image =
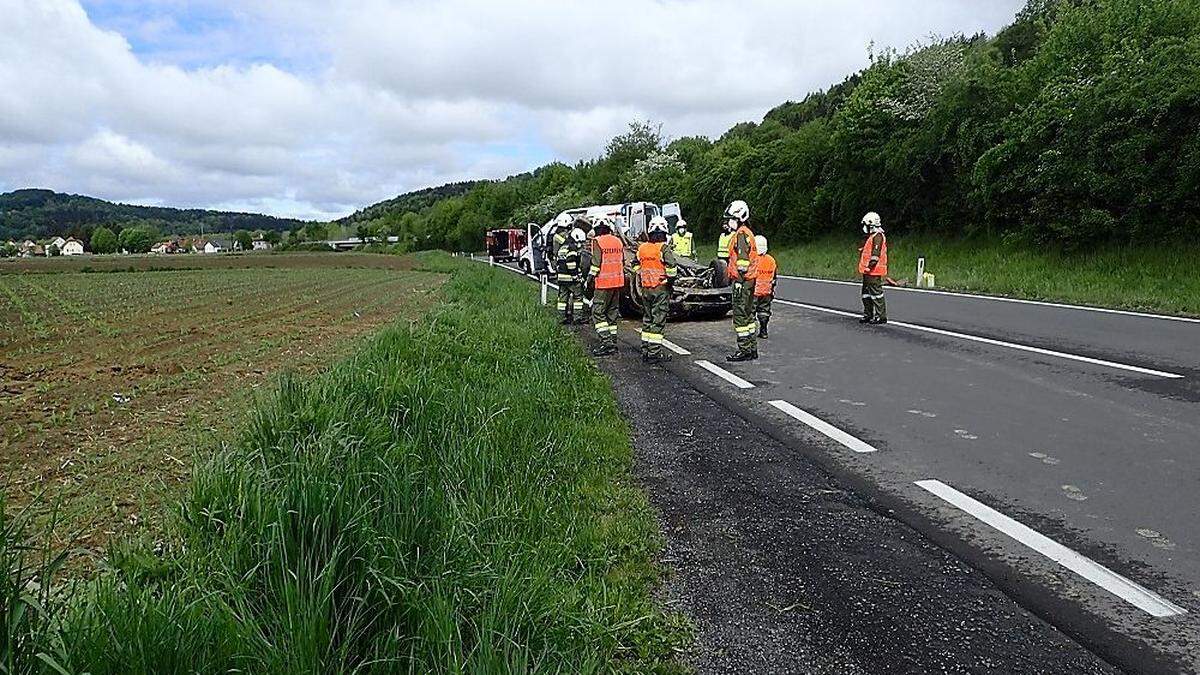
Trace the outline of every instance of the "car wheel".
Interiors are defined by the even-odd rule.
[[[619,312],[622,317],[630,320],[635,319],[639,319],[644,315],[640,303],[627,291],[623,291],[620,296],[618,307]]]
[[[724,288],[729,286],[730,282],[727,273],[727,261],[720,259],[714,259],[709,266],[713,271],[713,288]]]

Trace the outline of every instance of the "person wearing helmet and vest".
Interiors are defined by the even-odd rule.
[[[568,241],[573,220],[569,215],[563,213],[556,218],[553,226],[549,245],[546,252],[548,264],[548,273],[554,271],[557,265],[558,256],[560,250]]]
[[[727,220],[722,225],[722,230],[719,237],[716,255],[718,259],[728,262],[729,258],[729,245],[736,227]]]
[[[771,315],[771,307],[775,292],[777,265],[775,260],[768,252],[768,243],[766,237],[758,234],[755,238],[756,247],[759,255],[758,262],[758,273],[754,284],[755,312],[759,327],[758,338],[763,339],[768,339],[768,326]]]
[[[654,216],[647,227],[647,242],[640,244],[637,250],[637,257],[633,270],[640,286],[643,309],[643,325],[641,334],[643,362],[658,363],[670,360],[670,355],[663,352],[664,330],[668,318],[672,285],[677,273],[675,251],[667,244],[669,228],[667,221],[662,216]]]
[[[556,262],[558,290],[557,308],[562,316],[562,324],[567,325],[585,320],[583,312],[583,293],[581,261],[586,235],[583,229],[576,227],[570,231],[567,241],[559,247]]]
[[[617,353],[616,337],[618,328],[619,300],[625,282],[624,265],[624,246],[622,240],[612,233],[612,223],[606,218],[602,217],[593,224],[594,238],[591,247],[591,265],[588,276],[594,279],[595,288],[593,296],[592,316],[600,344],[591,351],[594,356],[605,356]]]
[[[888,273],[888,254],[886,237],[879,214],[870,211],[862,220],[863,231],[867,238],[861,251],[858,270],[863,279],[862,292],[864,315],[860,322],[879,325],[887,323],[886,303],[884,295],[884,280]]]
[[[755,311],[755,289],[758,273],[759,257],[754,234],[748,225],[750,215],[748,206],[744,201],[738,200],[730,204],[724,215],[726,229],[733,229],[728,248],[727,274],[732,284],[733,321],[737,340],[737,350],[725,360],[733,362],[753,360],[758,358],[756,338],[757,330]]]
[[[693,234],[687,230],[687,222],[680,217],[676,224],[676,231],[671,237],[671,241],[672,247],[676,256],[694,260],[696,258]]]

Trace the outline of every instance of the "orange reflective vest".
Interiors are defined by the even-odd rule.
[[[639,276],[642,287],[649,289],[657,288],[665,283],[667,278],[665,265],[662,256],[663,243],[648,243],[640,244],[637,250],[637,257],[639,268]]]
[[[741,225],[731,238],[728,248],[728,259],[727,274],[728,278],[735,280],[739,278],[739,268],[737,264],[740,260],[737,253],[737,243],[742,234],[746,237],[749,247],[749,264],[742,277],[746,280],[756,279],[758,270],[759,257],[753,232],[746,225]]]
[[[777,270],[777,264],[774,258],[768,254],[764,254],[758,258],[758,272],[755,282],[755,290],[754,295],[757,297],[766,297],[772,295],[774,290],[774,282]]]
[[[869,235],[861,251],[860,261],[858,270],[860,274],[874,276],[886,276],[888,273],[888,257],[886,236],[881,232]],[[880,249],[878,262],[872,271],[870,270],[869,265],[873,250],[875,237],[880,237]]]
[[[600,289],[607,289],[622,288],[624,284],[624,246],[619,238],[611,234],[604,234],[595,238],[595,242],[600,250],[599,272],[596,277],[595,288]]]

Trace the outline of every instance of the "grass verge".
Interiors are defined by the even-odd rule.
[[[890,275],[914,283],[917,257],[926,256],[927,270],[935,275],[939,288],[1038,300],[1055,301],[1145,311],[1200,316],[1200,277],[1190,262],[1200,257],[1200,248],[1183,249],[1169,246],[1106,246],[1095,251],[1071,253],[988,240],[964,240],[912,234],[889,236]],[[855,280],[860,238],[828,237],[797,245],[780,246],[772,250],[782,273],[840,280]],[[707,253],[715,250],[715,243],[706,243],[700,250]]]
[[[389,328],[327,373],[308,380],[288,379],[253,409],[237,440],[196,471],[166,552],[131,545],[112,551],[109,571],[80,591],[59,625],[67,651],[58,658],[65,671],[100,673],[251,672],[668,672],[677,669],[671,652],[683,633],[650,599],[658,534],[652,511],[630,477],[631,447],[606,379],[530,297],[529,286],[506,274],[436,256],[423,262],[455,274],[442,290],[443,304],[422,319]],[[42,634],[42,651],[56,654],[54,641]]]

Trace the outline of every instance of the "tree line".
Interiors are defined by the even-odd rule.
[[[872,52],[870,66],[828,89],[775,107],[760,122],[737,124],[719,138],[688,137],[669,140],[652,123],[638,122],[608,144],[602,156],[570,166],[557,162],[511,178],[419,193],[376,205],[351,218],[361,234],[398,235],[406,248],[475,249],[488,228],[544,221],[568,206],[638,200],[682,203],[685,216],[702,235],[714,234],[723,208],[733,198],[750,202],[757,228],[782,241],[800,241],[831,232],[854,232],[863,211],[882,212],[891,230],[999,238],[1069,250],[1103,243],[1166,242],[1195,230],[1200,207],[1200,0],[1030,0],[1010,25],[992,37],[981,35],[935,39],[908,49]]]

